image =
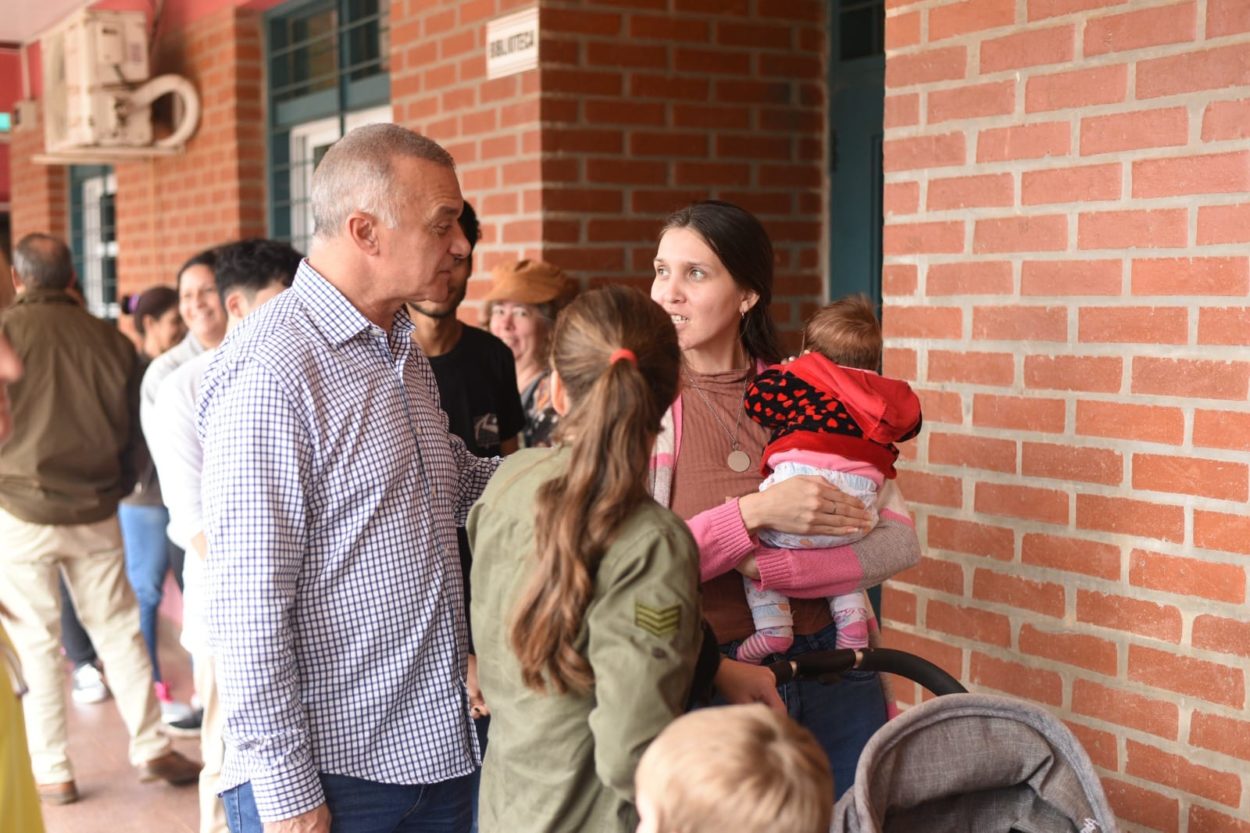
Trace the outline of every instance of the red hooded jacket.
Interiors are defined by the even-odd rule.
[[[919,399],[907,383],[864,370],[843,367],[816,353],[808,353],[790,362],[773,366],[761,373],[747,390],[744,404],[749,417],[772,430],[772,438],[763,455],[764,464],[774,454],[793,449],[829,453],[873,464],[889,479],[897,476],[893,465],[899,453],[894,444],[917,436],[923,421]]]

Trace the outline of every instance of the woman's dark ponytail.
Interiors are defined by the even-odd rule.
[[[142,338],[146,333],[146,318],[158,319],[170,310],[178,306],[178,294],[174,289],[166,286],[156,286],[148,289],[141,293],[128,295],[121,300],[122,311],[133,316],[136,330]]]

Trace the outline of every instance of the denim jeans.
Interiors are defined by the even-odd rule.
[[[428,785],[390,785],[345,776],[322,773],[320,779],[331,816],[331,833],[467,833],[471,827],[470,776]],[[222,793],[230,833],[264,833],[249,782]]]
[[[794,681],[778,687],[778,692],[790,716],[813,734],[829,757],[834,779],[836,796],[840,796],[853,785],[859,757],[868,740],[886,721],[886,707],[883,688],[877,672],[849,671],[833,685],[808,680]],[[836,626],[830,625],[815,634],[795,636],[794,644],[785,656],[791,658],[810,651],[834,650],[836,637]],[[722,652],[734,647],[738,643],[722,646]]]
[[[162,506],[137,505],[123,503],[119,505],[118,516],[124,541],[126,574],[137,599],[140,613],[140,628],[150,656],[154,682],[162,681],[157,652],[157,632],[158,610],[163,597],[165,577],[170,567],[166,530],[169,520],[168,510]]]
[[[471,833],[478,833],[478,808],[481,774],[481,767],[469,776],[472,812],[472,820]],[[484,717],[474,719],[474,724],[481,756],[485,758],[490,720],[489,715]]]

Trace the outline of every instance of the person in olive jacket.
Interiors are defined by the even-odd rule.
[[[5,626],[24,667],[30,691],[23,703],[27,738],[40,799],[62,805],[79,799],[68,751],[59,638],[61,601],[57,576],[64,576],[82,622],[109,670],[109,682],[129,734],[129,757],[142,781],[195,782],[200,766],[173,750],[159,730],[159,713],[151,684],[152,668],[138,632],[138,607],[126,581],[117,506],[136,484],[136,452],[140,444],[138,358],[133,344],[112,325],[93,317],[73,296],[74,273],[70,249],[56,237],[34,232],[23,237],[16,248],[10,277],[19,294],[13,306],[0,313],[0,336],[10,342],[26,374],[9,389],[9,415],[14,427],[0,454],[0,601],[14,616]]]
[[[473,552],[471,612],[482,692],[492,714],[491,740],[482,772],[479,819],[482,831],[633,831],[637,823],[632,776],[644,749],[663,728],[684,711],[702,641],[697,548],[682,519],[650,498],[645,484],[650,452],[663,415],[677,393],[680,354],[670,317],[636,290],[612,287],[582,295],[562,313],[555,334],[553,399],[561,414],[563,442],[552,448],[527,449],[507,458],[470,514],[467,528]]]

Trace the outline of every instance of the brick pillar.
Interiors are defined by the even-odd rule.
[[[884,309],[888,372],[914,380],[925,402],[926,429],[901,477],[927,551],[923,563],[887,588],[888,641],[925,654],[980,690],[1000,691],[1041,702],[1065,718],[1101,768],[1114,808],[1135,830],[1250,831],[1250,722],[1246,714],[1250,648],[1246,558],[1250,551],[1250,257],[1250,4],[1238,0],[1169,3],[1120,0],[967,0],[952,3],[888,2]]]
[[[265,197],[265,124],[263,114],[265,92],[261,62],[260,18],[257,13],[229,6],[210,13],[185,29],[163,33],[153,73],[176,73],[192,79],[199,93],[203,110],[199,127],[181,155],[116,165],[119,265],[119,293],[135,292],[155,284],[173,284],[178,266],[199,250],[222,242],[266,234]]]
[[[771,313],[791,341],[824,289],[821,275],[824,162],[824,4],[811,0],[774,3],[714,0],[679,0],[674,3],[585,3],[574,0],[542,0],[544,234],[550,259],[582,274],[589,283],[633,283],[645,289],[650,285],[658,232],[667,214],[697,199],[718,198],[736,202],[756,213],[769,231],[776,250],[776,295]]]
[[[12,240],[15,245],[24,235],[33,232],[49,233],[65,239],[68,239],[68,189],[65,167],[38,164],[31,159],[44,151],[43,123],[41,118],[33,124],[23,125],[13,132],[10,147],[11,208]]]
[[[465,195],[477,205],[485,227],[478,275],[500,260],[538,254],[564,267],[585,285],[626,282],[649,285],[657,233],[667,213],[697,198],[718,197],[738,202],[759,214],[773,238],[777,253],[777,295],[773,312],[783,330],[793,333],[824,289],[820,275],[823,160],[823,6],[815,0],[775,4],[681,0],[674,15],[565,0],[541,0],[541,69],[506,78],[485,81],[485,26],[489,19],[536,3],[499,0],[439,5],[394,2],[392,6],[392,94],[396,120],[444,142],[457,160]],[[486,283],[471,280],[469,300],[484,294]]]
[[[475,273],[468,286],[468,300],[461,310],[462,317],[478,324],[478,303],[490,285],[485,273],[497,262],[543,256],[546,245],[541,202],[543,173],[539,142],[540,74],[537,70],[487,81],[484,52],[487,20],[534,4],[515,0],[485,0],[437,5],[394,0],[391,7],[391,89],[395,120],[442,143],[455,158],[464,197],[475,205],[484,235],[477,249]]]

